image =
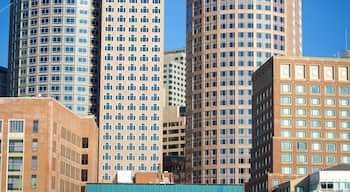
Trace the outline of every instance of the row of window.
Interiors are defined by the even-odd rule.
[[[337,87],[332,85],[321,86],[319,85],[312,85],[308,86],[306,85],[296,84],[295,86],[294,84],[295,91],[292,93],[302,94],[306,94],[307,92],[307,88],[309,88],[309,93],[312,94],[321,94],[323,88],[323,90],[324,94],[329,95],[334,95],[337,93],[336,91]],[[280,85],[280,89],[281,93],[291,93],[292,91],[292,85],[290,84],[284,84],[284,83]],[[349,87],[345,86],[339,86],[338,89],[338,91],[339,96],[348,96],[349,94]]]
[[[332,109],[323,109],[322,114],[321,113],[321,109],[312,108],[308,110],[310,111],[309,117],[321,117],[322,115],[325,117],[336,117],[336,110]],[[291,116],[292,114],[292,109],[290,108],[281,108],[280,110],[281,116]],[[303,108],[299,108],[295,109],[295,115],[298,116],[306,116],[307,114],[307,109]],[[350,117],[350,111],[348,110],[339,110],[339,116],[342,117]],[[339,104],[344,106],[348,106],[349,105],[348,100],[341,100]]]
[[[297,130],[294,135],[292,131],[290,130],[282,129],[281,132],[281,137],[286,138],[294,137],[299,138],[308,138],[306,137],[315,138],[322,138],[322,133],[319,131],[313,131],[309,133],[309,136],[306,131],[301,130]],[[338,138],[344,140],[350,139],[350,133],[347,132],[343,132],[339,133],[339,137],[335,136],[338,135],[334,132],[327,132],[323,134],[323,137],[327,139],[334,139]]]
[[[323,146],[323,144],[319,142],[310,142],[312,143],[304,142],[296,142],[295,145],[296,150],[299,151],[308,151],[308,147],[312,148],[311,149],[311,151],[318,152],[316,151],[321,151],[336,152],[337,145],[334,143],[328,143]],[[293,150],[293,142],[285,141],[286,142],[281,142],[281,150],[284,151],[289,151]],[[342,152],[350,152],[350,144],[339,144],[340,147]]]

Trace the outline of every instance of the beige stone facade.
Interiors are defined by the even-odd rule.
[[[99,120],[100,140],[99,182],[106,183],[111,183],[117,171],[148,172],[159,172],[162,168],[162,111],[164,99],[163,94],[163,69],[164,41],[163,37],[164,29],[164,0],[152,0],[102,1],[101,55],[100,100],[100,116]]]
[[[346,59],[313,58],[293,57],[273,57],[254,73],[253,78],[253,139],[251,180],[250,191],[271,191],[275,186],[288,180],[307,175],[324,168],[333,166],[340,163],[350,163],[350,147],[349,143],[350,137],[350,86],[349,75],[350,61]]]
[[[181,109],[184,111],[180,111],[180,107],[178,106],[167,106],[164,108],[163,115],[163,156],[184,156],[185,134],[186,121],[184,108]]]
[[[0,191],[38,191],[76,192],[85,191],[86,182],[97,183],[98,147],[98,130],[93,117],[81,118],[66,108],[61,104],[52,99],[44,98],[0,98],[0,129],[1,151],[1,180]]]
[[[252,87],[251,76],[253,72],[272,56],[279,55],[297,56],[302,54],[302,41],[301,0],[268,1],[258,0],[229,0],[223,1],[187,0],[187,35],[186,62],[187,66],[186,85],[186,106],[188,111],[186,141],[186,173],[188,182],[208,184],[241,184],[248,181],[250,177],[250,160],[252,119],[251,118],[252,111],[251,104]]]
[[[164,58],[163,79],[165,91],[165,106],[185,106],[186,104],[185,100],[186,78],[186,49],[177,49],[175,50],[170,50],[165,52]]]

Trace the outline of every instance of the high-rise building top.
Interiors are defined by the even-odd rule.
[[[187,22],[186,75],[186,104],[188,116],[187,121],[186,161],[188,181],[195,183],[222,184],[243,183],[249,180],[250,172],[251,129],[252,125],[251,116],[252,112],[251,105],[252,86],[251,76],[255,70],[273,55],[301,55],[302,51],[301,6],[301,0],[276,1],[250,0],[233,0],[213,1],[187,0]]]
[[[350,124],[349,120],[350,114],[349,106],[350,98],[350,83],[349,78],[350,60],[342,59],[309,58],[295,57],[273,57],[255,72],[253,76],[253,143],[251,165],[251,181],[248,185],[251,191],[270,191],[279,184],[291,179],[312,173],[318,170],[341,163],[350,163]]]
[[[8,96],[7,85],[7,78],[8,72],[7,68],[3,67],[0,66],[0,97]]]
[[[349,58],[350,60],[350,50],[343,50],[342,52],[341,50],[340,57],[341,58]]]
[[[57,0],[53,1],[45,0],[19,1],[11,0],[10,26],[9,47],[9,88],[10,96],[34,96],[51,97],[62,103],[67,107],[81,115],[95,114],[97,111],[97,91],[99,52],[99,1],[95,0],[84,1],[68,0]]]
[[[186,106],[185,100],[186,78],[186,53],[185,49],[175,49],[177,50],[166,51],[164,57],[165,57],[163,75],[164,79],[163,79],[165,91],[165,105],[170,106]]]
[[[61,104],[50,98],[10,98],[0,98],[0,140],[1,146],[0,157],[0,162],[2,166],[0,181],[1,180],[0,191],[85,191],[85,186],[87,182],[92,183],[97,183],[98,147],[98,129],[93,117],[80,117],[66,108]]]
[[[148,0],[118,1],[102,1],[101,65],[100,92],[100,164],[99,182],[110,183],[117,171],[148,172],[157,172],[162,170],[162,119],[163,97],[163,56],[164,52],[163,45],[164,19],[164,0]]]

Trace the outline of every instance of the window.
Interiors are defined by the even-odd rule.
[[[312,163],[322,163],[322,155],[312,155]]]
[[[310,88],[311,93],[314,94],[320,94],[320,86],[316,85],[311,85]]]
[[[22,189],[21,186],[20,176],[16,176],[10,175],[8,177],[8,182],[7,189],[10,190],[20,190]]]
[[[9,172],[14,171],[21,171],[22,169],[23,164],[23,160],[22,157],[9,157],[8,164],[8,170]]]
[[[335,90],[334,86],[326,86],[325,89],[325,93],[328,94],[335,94]]]
[[[327,163],[331,164],[336,163],[336,156],[334,155],[328,155],[326,156],[327,160]]]
[[[336,151],[336,144],[334,143],[327,143],[327,150],[328,152],[332,152]]]
[[[291,162],[292,160],[292,155],[290,154],[282,154],[281,159],[282,162]]]
[[[292,150],[292,143],[290,142],[282,142],[281,145],[282,150]]]
[[[312,143],[312,150],[314,151],[318,151],[322,150],[322,144],[320,143]]]
[[[32,151],[34,152],[38,150],[38,139],[33,139],[32,142]]]
[[[87,181],[88,177],[88,170],[84,169],[82,169],[81,172],[81,181]]]
[[[292,168],[290,167],[282,167],[282,174],[292,174]]]
[[[331,66],[324,66],[324,80],[334,80],[334,68]]]
[[[36,170],[37,168],[37,156],[32,156],[32,167],[31,165],[32,169],[32,170]]]
[[[32,175],[31,178],[31,185],[32,189],[35,189],[37,185],[37,176],[36,175]]]
[[[305,65],[296,65],[295,68],[295,79],[305,79]]]
[[[307,174],[307,168],[305,167],[298,167],[297,170],[297,174],[303,175]]]
[[[281,134],[282,137],[286,138],[291,137],[291,131],[282,131]]]
[[[342,144],[341,147],[343,152],[350,152],[350,144]]]
[[[281,108],[281,115],[291,115],[291,109],[289,108]]]
[[[288,64],[281,64],[280,67],[280,78],[283,79],[289,79],[290,77],[290,65]]]
[[[88,138],[82,138],[82,148],[88,148]]]
[[[305,109],[297,108],[296,111],[296,115],[299,116],[305,116],[306,114],[306,110]]]
[[[349,88],[347,87],[339,87],[339,94],[342,95],[349,95]]]
[[[24,121],[22,120],[10,120],[10,125],[9,130],[10,128],[9,132],[12,133],[23,133],[24,125]]]
[[[10,140],[9,143],[9,152],[12,153],[22,153],[23,151],[23,140]]]
[[[281,97],[280,100],[281,104],[291,104],[291,97],[285,96]]]
[[[306,136],[306,135],[305,131],[297,131],[296,134],[297,138],[305,138]]]
[[[82,165],[87,165],[88,163],[88,154],[82,154]]]
[[[305,85],[296,85],[295,89],[296,93],[305,93],[306,91],[305,89]]]
[[[287,119],[281,119],[281,127],[291,126],[291,120]]]
[[[288,84],[282,84],[280,85],[281,93],[290,93],[291,91],[291,86]]]
[[[297,157],[297,162],[300,163],[307,163],[307,155],[303,154],[298,154]]]
[[[296,104],[303,105],[307,104],[306,103],[306,102],[305,98],[301,97],[296,97],[296,101],[295,99],[296,103]]]
[[[297,150],[303,151],[301,150],[307,150],[307,143],[305,142],[297,142]]]
[[[33,133],[38,133],[38,127],[39,129],[38,125],[39,127],[38,122],[38,120],[34,120],[33,123],[33,131],[32,129]]]
[[[320,105],[320,98],[311,98],[311,104],[314,105]]]

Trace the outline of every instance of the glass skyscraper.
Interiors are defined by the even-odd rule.
[[[301,19],[301,0],[187,0],[187,47],[186,104],[188,112],[186,134],[186,148],[185,152],[186,162],[187,180],[192,183],[223,184],[243,183],[248,181],[250,176],[250,155],[252,140],[252,110],[251,105],[252,85],[251,76],[255,70],[273,55],[301,55],[302,50]]]
[[[33,96],[52,97],[64,104],[65,106],[83,116],[90,114],[96,114],[97,109],[99,50],[99,0],[11,0],[10,30],[9,41],[9,69],[10,76],[9,83],[9,88],[10,96]]]
[[[162,110],[163,104],[162,73],[163,52],[163,26],[164,0],[102,0],[101,64],[100,101],[100,154],[99,181],[103,183],[111,183],[117,171],[129,171],[136,172],[140,171],[151,172],[157,172],[161,170],[162,164]]]

